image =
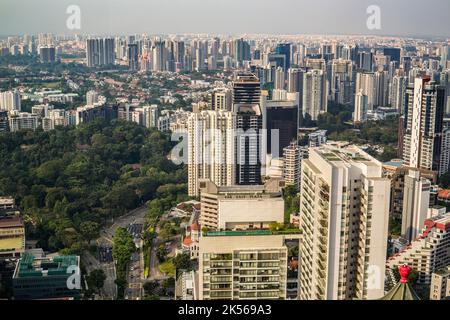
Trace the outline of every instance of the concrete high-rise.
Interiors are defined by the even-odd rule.
[[[199,196],[199,179],[208,179],[220,186],[229,186],[235,184],[235,142],[234,137],[235,117],[230,111],[203,111],[196,113],[192,113],[188,119],[188,192],[190,196]]]
[[[388,234],[390,187],[390,181],[382,177],[382,164],[357,147],[338,144],[325,144],[318,148],[310,148],[309,159],[302,161],[302,169],[300,197],[300,228],[303,232],[303,238],[300,247],[301,264],[300,285],[300,298],[304,300],[378,299],[384,295],[384,275]]]
[[[0,95],[0,110],[11,111],[18,110],[16,111],[21,111],[21,95],[19,91],[18,90],[14,90],[14,91],[1,92]]]
[[[369,72],[358,72],[356,77],[356,81],[355,92],[357,93],[361,92],[361,94],[367,97],[367,110],[373,110],[376,102],[376,84],[375,73]]]
[[[290,68],[288,71],[288,84],[287,91],[290,93],[294,93],[298,92],[299,94],[302,90],[303,84],[303,78],[304,70],[296,68]]]
[[[86,63],[88,67],[92,67],[108,65],[114,64],[115,62],[116,51],[115,46],[115,38],[92,38],[86,40]]]
[[[353,64],[351,60],[335,59],[331,62],[330,85],[330,100],[335,102],[339,104],[352,104],[353,100],[355,83],[354,82],[355,75],[354,74]]]
[[[404,178],[403,199],[402,227],[401,231],[402,237],[405,241],[408,244],[418,237],[420,233],[427,216],[430,200],[430,194],[431,184],[429,180],[420,177],[420,172],[412,168]]]
[[[362,89],[355,96],[355,107],[353,115],[353,120],[355,123],[359,123],[363,122],[367,120],[368,102],[368,98],[365,94],[364,96]]]
[[[407,87],[405,100],[406,104],[405,109],[406,127],[403,144],[403,154],[405,165],[409,167],[431,171],[435,171],[441,174],[445,173],[448,169],[441,165],[442,138],[443,130],[443,119],[445,104],[445,89],[430,81],[430,77],[426,76],[416,77],[413,86]]]
[[[283,149],[283,159],[284,163],[283,172],[283,178],[287,186],[292,185],[298,188],[300,187],[300,173],[301,157],[300,148],[298,145],[297,141],[292,141],[291,144]]]
[[[321,114],[327,112],[327,83],[324,71],[314,69],[304,74],[302,96],[302,101],[303,117],[307,114],[310,115],[312,120],[317,120],[320,113]]]

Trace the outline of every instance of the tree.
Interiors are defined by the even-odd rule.
[[[160,245],[157,250],[156,255],[158,259],[159,262],[161,263],[165,261],[167,256],[167,251],[164,245]]]
[[[103,287],[104,285],[104,281],[106,280],[106,276],[103,270],[100,269],[92,270],[87,278],[88,287],[94,290],[98,293]]]
[[[450,188],[450,172],[447,172],[445,173],[439,177],[439,185],[443,188],[447,189]]]
[[[100,236],[100,226],[98,223],[91,221],[85,221],[87,222],[82,222],[80,226],[80,231],[82,235],[87,242],[90,243],[90,241]]]
[[[143,288],[145,292],[145,294],[151,296],[149,295],[154,295],[157,288],[158,290],[159,286],[159,282],[155,280],[153,281],[151,281],[144,283]]]
[[[190,258],[190,255],[186,253],[182,253],[173,258],[173,262],[177,270],[191,270],[192,268],[192,262]]]

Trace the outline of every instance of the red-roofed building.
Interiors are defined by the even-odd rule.
[[[186,234],[184,240],[183,238],[182,246],[183,250],[188,251],[190,255],[191,259],[196,259],[198,258],[199,250],[199,240],[200,236],[201,228],[197,221],[196,221],[186,228]]]
[[[411,266],[419,272],[418,283],[429,284],[431,281],[432,273],[449,265],[450,265],[450,212],[442,216],[425,220],[421,235],[416,239],[402,251],[387,260],[387,268],[394,269],[400,265],[407,264]]]

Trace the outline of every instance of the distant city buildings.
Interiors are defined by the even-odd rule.
[[[21,95],[19,91],[18,90],[14,90],[14,91],[1,92],[0,95],[0,111],[21,111]]]
[[[115,64],[115,40],[112,38],[94,38],[86,40],[86,65],[89,67],[93,67],[109,65]]]

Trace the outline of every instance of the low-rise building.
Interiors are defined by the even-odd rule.
[[[20,300],[48,299],[71,298],[79,298],[81,293],[80,284],[80,273],[79,268],[80,260],[79,256],[36,257],[27,252],[21,258],[18,262],[13,277],[13,299]]]
[[[13,216],[0,219],[0,257],[17,257],[25,251],[25,227],[22,219],[17,216]]]
[[[410,265],[419,272],[418,283],[423,284],[430,284],[433,272],[435,272],[450,265],[450,212],[442,216],[432,218],[425,220],[424,227],[420,236],[409,244],[401,251],[388,259],[387,264],[387,268],[394,269],[399,265],[406,264]]]

